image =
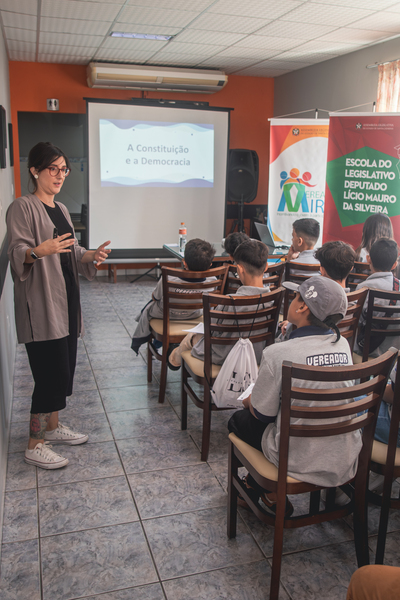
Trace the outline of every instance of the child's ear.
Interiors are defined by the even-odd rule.
[[[370,266],[372,263],[370,257],[370,256],[368,253],[366,256],[366,261]]]
[[[301,247],[302,247],[304,243],[304,239],[300,236],[298,238],[298,246]]]
[[[397,267],[398,261],[397,259],[396,261],[392,267],[391,270],[392,271]]]
[[[326,277],[328,277],[327,273],[324,267],[321,264],[320,269],[321,276]]]
[[[189,270],[186,262],[183,258],[182,260],[183,268],[187,270]]]

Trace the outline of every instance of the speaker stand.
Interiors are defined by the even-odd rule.
[[[241,233],[241,232],[246,233],[244,227],[244,220],[243,216],[244,206],[244,197],[242,193],[241,199],[237,202],[239,214],[237,219],[235,219],[232,225],[230,233],[234,233],[236,226],[238,227],[238,232]]]

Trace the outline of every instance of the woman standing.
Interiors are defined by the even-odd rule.
[[[105,248],[110,242],[105,242],[95,251],[88,251],[78,245],[67,208],[63,204],[53,201],[70,172],[70,161],[60,149],[48,142],[40,142],[29,152],[28,165],[30,180],[33,184],[33,193],[16,199],[10,206],[7,213],[8,252],[14,284],[15,315],[18,341],[25,344],[35,384],[32,399],[29,442],[25,454],[25,462],[47,469],[55,469],[67,465],[69,461],[52,450],[50,444],[78,445],[87,441],[87,435],[72,431],[58,421],[58,412],[66,407],[66,397],[72,394],[78,338],[82,331],[78,272],[92,281],[96,273],[95,261],[99,264],[105,260],[110,250]]]

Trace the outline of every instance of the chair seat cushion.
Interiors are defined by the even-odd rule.
[[[204,362],[192,356],[190,351],[182,352],[182,361],[184,360],[187,366],[188,366],[192,373],[199,377],[204,377]],[[223,365],[216,365],[212,364],[211,375],[212,379],[216,378],[222,366]]]
[[[177,336],[182,335],[183,337],[188,334],[186,330],[194,328],[197,324],[202,322],[202,317],[198,317],[200,318],[190,320],[182,321],[176,321],[170,320],[169,330],[170,336]],[[163,334],[163,319],[151,319],[149,323],[152,330],[159,335]]]
[[[278,468],[266,458],[262,452],[256,449],[237,437],[234,433],[230,433],[229,438],[234,445],[256,470],[262,476],[273,481],[278,481]],[[289,476],[287,478],[287,483],[301,483],[300,481]]]
[[[375,440],[373,444],[371,459],[372,461],[382,465],[386,464],[387,457],[388,445]],[[400,448],[397,448],[395,458],[395,466],[400,466]]]

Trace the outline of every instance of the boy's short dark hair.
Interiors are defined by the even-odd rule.
[[[381,238],[374,243],[371,248],[369,253],[372,265],[375,271],[382,272],[389,272],[398,259],[398,246],[395,240],[387,238]]]
[[[250,239],[245,233],[241,232],[233,232],[226,237],[224,244],[225,251],[232,257],[237,247],[242,243]]]
[[[266,269],[268,258],[268,249],[266,245],[260,241],[252,239],[248,239],[240,244],[236,249],[233,256],[236,263],[241,265],[252,276],[262,275]]]
[[[354,266],[354,263],[356,256],[354,249],[347,243],[340,241],[330,241],[332,242],[327,242],[315,252],[314,256],[325,270],[330,278],[336,281],[341,281],[346,278]]]
[[[189,270],[194,271],[207,271],[211,266],[212,260],[215,254],[215,250],[209,242],[196,238],[195,238],[187,242],[185,249],[184,256],[186,264]]]
[[[295,221],[292,226],[298,236],[304,238],[307,245],[311,246],[316,243],[319,237],[320,231],[320,225],[318,221],[312,218],[303,218]]]

